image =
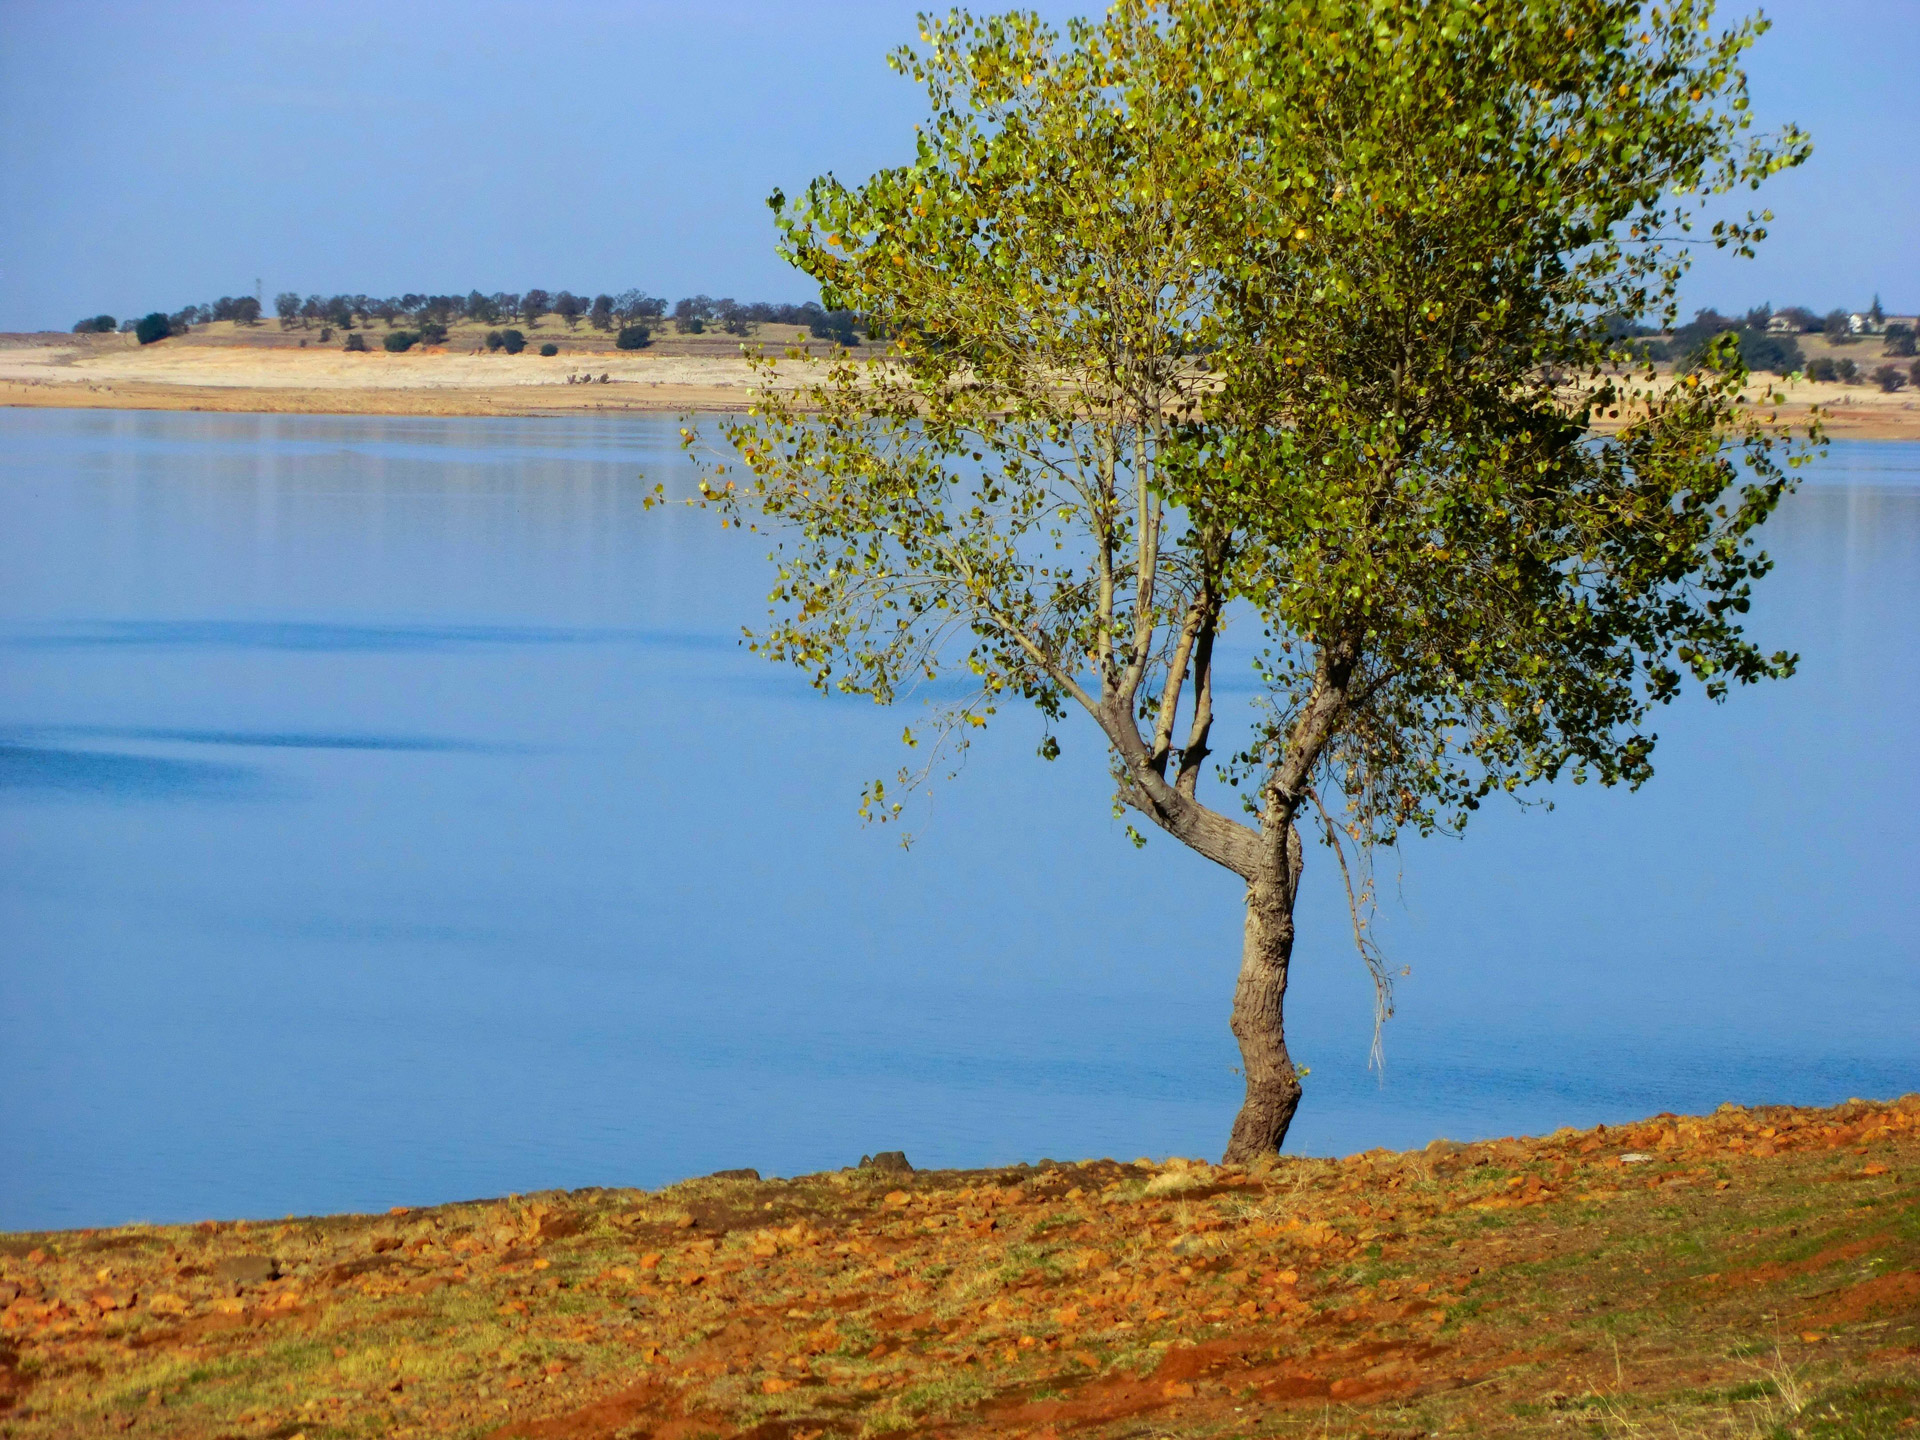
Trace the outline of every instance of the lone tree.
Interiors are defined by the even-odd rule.
[[[694,501],[778,538],[770,618],[755,647],[831,688],[888,703],[949,674],[978,682],[969,698],[936,706],[935,753],[953,759],[1012,696],[1040,710],[1050,759],[1065,715],[1082,711],[1100,733],[1121,805],[1244,881],[1247,918],[1232,1016],[1247,1085],[1225,1158],[1242,1163],[1281,1146],[1302,1092],[1283,1037],[1283,1006],[1308,839],[1337,852],[1384,1018],[1391,987],[1367,936],[1369,848],[1403,833],[1457,828],[1488,796],[1565,776],[1636,786],[1651,776],[1649,713],[1694,681],[1717,700],[1734,685],[1791,674],[1795,657],[1764,654],[1741,634],[1751,583],[1770,567],[1752,539],[1806,449],[1762,427],[1731,335],[1670,386],[1610,337],[1622,318],[1672,326],[1691,208],[1805,159],[1803,135],[1751,136],[1740,57],[1765,22],[1712,31],[1709,0],[1121,0],[1104,20],[1054,32],[1030,15],[923,21],[922,44],[894,57],[930,99],[913,162],[854,186],[820,178],[796,206],[772,196],[788,258],[819,280],[828,309],[866,314],[896,340],[883,359],[763,360],[755,412],[728,423]],[[1243,741],[1216,745],[1216,653],[1229,622],[1258,632],[1258,703]],[[1715,225],[1714,242],[1749,254],[1765,215]],[[865,813],[894,817],[907,770],[868,789]]]

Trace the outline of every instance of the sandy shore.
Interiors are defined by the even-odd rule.
[[[99,408],[304,413],[539,416],[596,412],[666,413],[739,410],[750,404],[751,371],[720,337],[710,337],[697,351],[670,345],[640,353],[582,348],[556,356],[486,354],[440,347],[401,354],[349,354],[335,347],[210,343],[198,336],[142,348],[124,336],[78,337],[54,334],[0,336],[0,405],[57,408]],[[1869,386],[1807,383],[1794,385],[1778,415],[1786,424],[1803,424],[1810,404],[1824,408],[1834,438],[1920,440],[1920,394],[1910,389],[1888,395]],[[569,383],[569,377],[591,377],[591,383]]]
[[[75,408],[433,415],[545,415],[601,411],[665,413],[744,409],[749,402],[750,369],[738,357],[591,353],[549,357],[455,353],[439,348],[401,354],[351,354],[338,350],[170,344],[139,348],[107,343],[62,343],[67,337],[7,337],[0,340],[0,405]],[[592,383],[569,383],[569,377],[590,377]]]

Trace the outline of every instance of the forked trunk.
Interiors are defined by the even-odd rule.
[[[1245,1099],[1234,1124],[1224,1163],[1248,1164],[1280,1149],[1303,1091],[1286,1048],[1283,1031],[1283,1009],[1294,930],[1288,886],[1278,877],[1256,879],[1249,887],[1243,953],[1230,1024],[1239,1045],[1245,1078]]]

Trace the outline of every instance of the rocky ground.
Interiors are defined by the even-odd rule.
[[[366,1216],[0,1236],[0,1437],[493,1437],[750,1436],[776,1440],[901,1433],[932,1436],[1647,1436],[1894,1437],[1920,1433],[1920,1095],[1894,1102],[1661,1117],[1626,1127],[1239,1169],[1192,1162],[1051,1164],[981,1172],[915,1173],[888,1163],[782,1181],[720,1175],[653,1192],[590,1189]]]

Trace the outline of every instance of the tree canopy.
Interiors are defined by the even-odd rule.
[[[1794,668],[1742,634],[1752,583],[1769,569],[1753,538],[1803,452],[1770,426],[1732,340],[1709,346],[1684,380],[1664,381],[1619,341],[1619,318],[1670,325],[1705,200],[1756,186],[1810,153],[1803,134],[1753,135],[1740,59],[1765,22],[1714,29],[1707,0],[1121,0],[1104,18],[1056,32],[1031,15],[931,20],[894,62],[927,90],[913,160],[855,185],[818,178],[794,206],[774,196],[785,253],[821,283],[825,304],[869,314],[894,340],[884,360],[765,363],[755,413],[728,424],[700,500],[778,537],[772,614],[756,643],[831,687],[889,702],[935,677],[970,675],[978,690],[937,708],[939,735],[960,744],[1011,696],[1034,703],[1053,729],[1072,707],[1093,720],[1111,757],[1117,802],[1246,879],[1250,915],[1234,1018],[1249,1089],[1228,1155],[1242,1160],[1280,1143],[1300,1093],[1279,1025],[1305,829],[1342,851],[1460,824],[1486,797],[1561,777],[1638,785],[1652,774],[1650,713],[1694,681],[1711,696]],[[1257,628],[1259,707],[1230,755],[1214,755],[1215,644],[1228,622]],[[1766,215],[1720,217],[1698,238],[1750,254]],[[909,769],[868,796],[890,816]]]

